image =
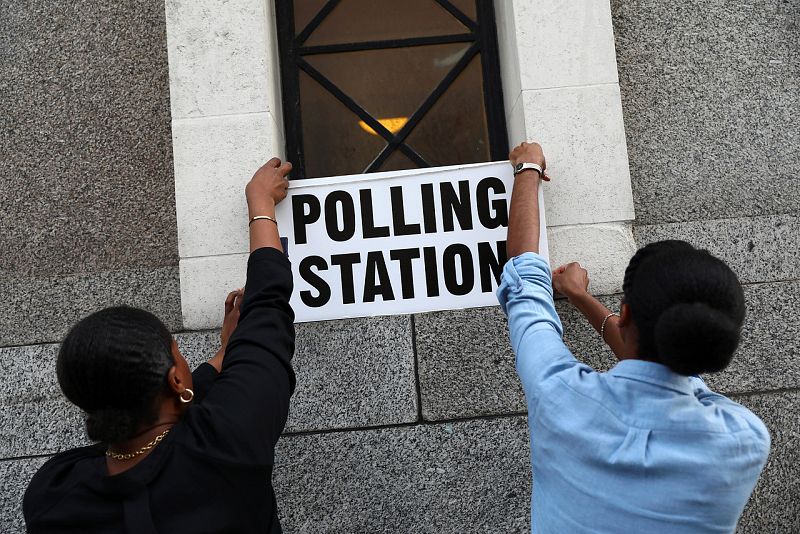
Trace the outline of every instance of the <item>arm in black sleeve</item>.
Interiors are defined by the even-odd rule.
[[[202,402],[218,375],[217,371],[213,366],[206,362],[204,362],[197,367],[192,373],[192,378],[194,397],[193,399],[195,403]]]
[[[295,376],[291,366],[295,338],[293,322],[294,315],[289,303],[292,291],[292,276],[289,262],[282,253],[272,248],[262,248],[251,253],[248,263],[247,281],[238,325],[228,343],[222,369],[202,403],[194,405],[187,414],[187,421],[195,435],[198,445],[207,453],[234,461],[261,464],[273,464],[273,449],[284,427],[288,416],[289,400],[295,384]]]

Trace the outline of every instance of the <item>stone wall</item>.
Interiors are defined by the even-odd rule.
[[[56,343],[74,320],[103,305],[126,303],[148,307],[168,322],[185,354],[196,364],[216,351],[217,331],[184,331],[181,321],[163,2],[148,0],[133,8],[109,2],[5,2],[0,20],[0,113],[1,293],[10,296],[0,315],[0,373],[0,533],[22,531],[19,502],[30,475],[54,452],[85,443],[80,414],[61,398],[55,379]],[[774,441],[769,463],[738,529],[741,533],[800,531],[799,411],[800,261],[798,119],[798,9],[795,2],[771,0],[755,5],[689,0],[677,2],[614,0],[612,4],[635,207],[634,235],[640,244],[665,237],[685,238],[724,257],[745,282],[748,314],[743,343],[731,368],[707,381],[752,408],[769,425]],[[274,478],[285,529],[289,533],[363,532],[514,533],[529,531],[528,502],[531,487],[525,405],[514,371],[503,316],[496,308],[299,325],[296,361],[298,383],[286,436],[280,441]],[[566,302],[557,302],[571,349],[600,370],[613,365],[613,358],[579,315]],[[619,295],[601,297],[616,309]]]

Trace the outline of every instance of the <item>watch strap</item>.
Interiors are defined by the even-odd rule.
[[[524,171],[529,170],[534,170],[538,172],[540,178],[544,176],[544,172],[543,168],[539,165],[535,163],[527,162],[523,162],[517,164],[514,168],[514,176]]]

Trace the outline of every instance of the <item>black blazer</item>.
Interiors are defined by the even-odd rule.
[[[281,533],[271,479],[274,462],[274,447],[285,426],[295,378],[290,362],[294,351],[294,314],[289,304],[292,288],[290,264],[282,253],[269,247],[253,251],[248,262],[247,281],[239,323],[229,342],[221,373],[205,363],[194,371],[195,398],[193,404],[157,447],[141,463],[116,476],[107,475],[104,443],[63,452],[46,462],[33,478],[24,496],[23,511],[29,533],[62,532],[88,533],[123,532],[138,534],[185,532],[262,532]]]

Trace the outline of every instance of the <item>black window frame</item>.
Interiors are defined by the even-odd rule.
[[[293,163],[292,179],[306,179],[299,80],[300,69],[321,85],[384,139],[387,144],[362,173],[376,172],[396,148],[420,167],[432,167],[424,158],[404,142],[416,126],[477,54],[481,55],[483,87],[490,160],[506,160],[509,150],[499,59],[494,4],[493,0],[475,0],[477,22],[471,19],[447,0],[434,0],[462,23],[467,31],[460,34],[314,46],[303,46],[306,40],[341,0],[328,0],[302,31],[295,36],[294,0],[275,0],[279,50],[286,158]],[[462,57],[397,133],[392,133],[367,111],[302,58],[307,55],[420,46],[447,43],[472,43]]]

